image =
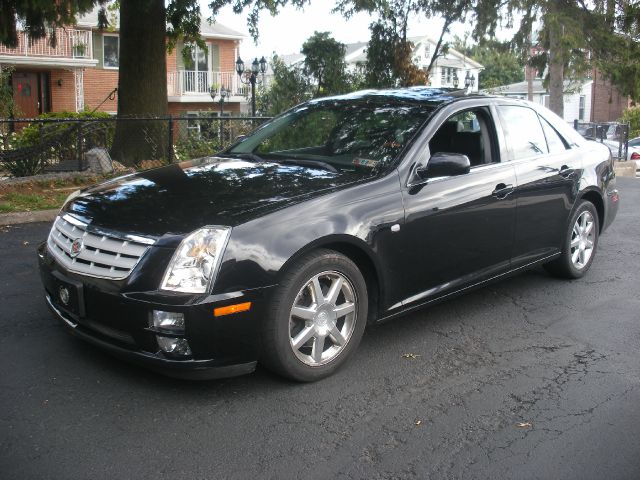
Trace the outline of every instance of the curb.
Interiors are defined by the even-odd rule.
[[[20,212],[0,214],[0,225],[10,225],[39,222],[49,222],[53,221],[59,212],[58,208],[57,209],[47,210],[24,212]]]

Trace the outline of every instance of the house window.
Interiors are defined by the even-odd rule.
[[[103,35],[103,64],[105,68],[119,68],[119,37],[115,35]]]
[[[209,70],[208,49],[204,49],[194,44],[190,46],[190,52],[189,56],[185,60],[185,69],[191,71],[205,72]]]
[[[578,116],[579,120],[583,121],[585,116],[586,95],[580,95],[579,100],[579,114]]]
[[[430,44],[426,44],[424,47],[424,54],[425,58],[429,59],[431,55],[431,51]]]
[[[442,67],[441,70],[441,85],[444,85],[446,81],[446,70],[448,70],[444,67]]]

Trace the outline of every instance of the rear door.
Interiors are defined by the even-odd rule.
[[[461,153],[469,157],[472,165],[469,173],[456,176],[436,178],[403,186],[405,220],[402,230],[405,259],[403,284],[407,293],[401,305],[406,308],[424,303],[505,271],[509,266],[515,226],[515,200],[514,195],[516,180],[514,168],[508,163],[502,162],[492,113],[487,104],[475,108],[453,111],[442,118],[432,134],[426,133],[429,140],[424,153],[427,158],[437,152]]]
[[[543,118],[533,109],[523,105],[497,105],[496,109],[503,129],[510,162],[514,167],[517,179],[517,187],[515,195],[517,206],[515,237],[512,264],[514,268],[556,254],[561,248],[569,214],[574,203],[578,189],[578,183],[581,172],[581,160],[576,150],[569,148],[569,144],[548,121]]]

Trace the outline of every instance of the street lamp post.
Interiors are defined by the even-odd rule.
[[[231,94],[230,90],[225,88],[226,87],[221,87],[219,93],[220,97],[218,101],[220,108],[219,133],[219,138],[221,143],[223,139],[223,120],[224,104]],[[218,93],[215,88],[211,87],[210,90],[210,95],[213,101],[215,102]]]
[[[474,74],[473,76],[468,70],[465,77],[465,88],[470,92],[473,87],[474,87],[476,79]]]
[[[251,69],[245,69],[245,64],[239,56],[236,62],[236,71],[239,76],[242,83],[251,85],[252,116],[256,117],[256,107],[255,88],[259,73],[265,75],[267,68],[267,61],[264,56],[259,61],[256,57],[251,65]]]
[[[230,90],[225,88],[226,87],[221,87],[219,93],[220,97],[218,101],[220,108],[220,116],[222,116],[224,109],[224,105],[225,101],[229,98],[230,94]],[[216,97],[218,93],[213,87],[210,90],[210,95],[213,101],[215,102]]]

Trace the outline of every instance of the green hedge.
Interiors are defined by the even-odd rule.
[[[4,162],[4,167],[14,176],[18,177],[35,175],[40,173],[49,165],[78,158],[82,152],[78,152],[78,128],[81,132],[82,146],[83,151],[94,146],[110,147],[115,129],[115,122],[89,122],[82,124],[75,122],[53,122],[49,123],[33,122],[11,136],[11,148],[5,150],[13,150],[10,161]],[[102,112],[64,112],[45,113],[36,118],[50,120],[71,119],[99,119],[110,118],[109,114]]]
[[[623,112],[622,119],[623,122],[627,122],[630,124],[629,139],[634,138],[640,136],[640,107],[632,107],[627,109]]]

